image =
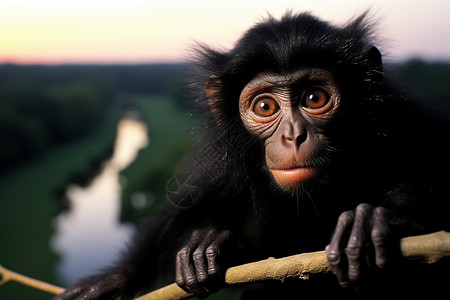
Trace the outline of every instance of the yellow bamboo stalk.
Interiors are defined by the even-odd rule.
[[[324,273],[329,272],[327,265],[327,261],[325,251],[318,251],[320,252],[305,253],[278,259],[272,258],[256,262],[233,267],[227,270],[225,276],[225,284],[230,285],[260,281],[269,280],[267,279],[283,281],[287,278],[293,277],[305,280],[309,278],[311,274]],[[442,231],[431,234],[404,238],[400,242],[400,247],[403,257],[409,260],[417,260],[424,263],[434,263],[442,258],[450,255],[450,233]],[[134,300],[179,300],[188,298],[194,295],[185,292],[175,284],[172,284],[140,297]]]
[[[0,275],[2,276],[2,280],[0,280],[0,286],[4,284],[9,281],[14,281],[33,288],[56,295],[60,294],[64,292],[64,288],[63,288],[46,283],[45,282],[30,278],[12,271],[5,268],[0,265]]]

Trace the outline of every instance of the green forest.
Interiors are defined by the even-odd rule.
[[[3,171],[7,168],[34,157],[38,156],[52,147],[63,144],[85,135],[98,125],[98,121],[103,119],[108,112],[117,104],[117,98],[124,94],[148,94],[157,95],[166,94],[176,98],[180,98],[177,94],[182,86],[183,74],[187,68],[185,66],[171,65],[123,66],[33,66],[1,65],[0,70],[0,163]]]
[[[54,231],[52,220],[62,209],[68,209],[63,193],[69,183],[87,184],[98,171],[102,162],[111,155],[118,122],[129,109],[138,110],[143,122],[147,123],[150,146],[140,151],[138,158],[122,173],[127,182],[121,198],[122,204],[121,221],[136,222],[151,212],[155,205],[164,200],[166,186],[183,154],[187,152],[195,138],[190,133],[201,117],[191,113],[195,110],[190,102],[194,97],[189,87],[189,78],[193,67],[186,64],[128,65],[65,65],[57,66],[0,64],[0,264],[15,271],[55,284],[62,284],[55,271],[55,266],[59,258],[49,245]],[[450,63],[432,63],[414,59],[406,62],[387,65],[385,71],[406,93],[441,108],[450,108]],[[51,299],[50,295],[11,283],[0,287],[0,299]],[[139,209],[130,204],[130,199],[135,191],[150,192],[155,199],[153,204]]]

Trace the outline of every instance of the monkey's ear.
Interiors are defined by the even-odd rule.
[[[368,60],[374,64],[381,65],[382,65],[382,56],[380,52],[377,47],[372,44],[367,44],[364,48],[362,52],[363,56],[365,56]]]
[[[205,85],[204,90],[207,97],[209,98],[214,95],[218,93],[220,90],[221,85],[221,81],[215,76],[210,76]]]
[[[221,90],[222,86],[222,82],[215,76],[210,76],[205,85],[204,90],[207,97],[207,102],[211,111],[216,119],[217,121],[221,121],[221,116],[223,115],[221,112],[221,102],[217,96],[218,96]]]
[[[382,56],[379,50],[374,46],[375,45],[369,44],[364,47],[362,54],[367,61],[371,68],[374,72],[375,78],[381,81],[383,77],[382,73],[383,71]]]

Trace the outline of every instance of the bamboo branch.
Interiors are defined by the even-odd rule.
[[[311,274],[325,273],[329,272],[326,258],[325,251],[318,251],[320,252],[305,253],[278,259],[272,258],[231,268],[226,271],[225,278],[225,285],[231,285],[268,280],[278,280],[282,282],[288,278],[294,277],[305,280],[309,279]],[[415,260],[424,263],[434,263],[442,258],[450,255],[450,233],[442,231],[431,234],[404,238],[400,242],[400,249],[403,257],[409,260]],[[184,299],[194,296],[185,292],[175,284],[172,284],[140,297],[134,300],[164,300],[169,299],[173,300]]]
[[[1,274],[0,286],[10,281],[14,281],[33,288],[56,295],[60,294],[65,291],[63,288],[52,285],[35,279],[30,278],[20,274],[16,273],[5,268],[0,265],[0,276]]]
[[[262,281],[267,280],[278,280],[282,282],[288,278],[295,278],[306,280],[313,274],[325,273],[329,272],[325,255],[325,251],[305,253],[278,259],[271,258],[230,268],[226,271],[225,278],[225,285],[232,285]],[[400,240],[400,249],[404,258],[430,264],[436,262],[445,257],[450,256],[450,233],[443,231],[430,234],[404,238]],[[64,289],[44,282],[27,277],[9,270],[0,265],[0,286],[9,281],[13,281],[50,293],[57,295],[63,293]],[[175,284],[172,284],[135,299],[136,300],[170,300],[186,299],[194,295],[187,293]]]

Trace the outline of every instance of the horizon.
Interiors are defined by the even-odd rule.
[[[0,62],[0,66],[28,67],[56,67],[54,68],[63,67],[128,67],[151,66],[178,66],[188,66],[193,63],[189,61],[152,61],[130,62],[94,62],[82,62],[84,61],[76,62]],[[422,57],[416,57],[415,56],[399,60],[388,60],[383,62],[383,64],[392,65],[398,65],[405,64],[411,62],[422,62],[426,64],[450,64],[450,59],[425,59]]]
[[[63,2],[56,0],[16,0],[12,1],[0,0],[0,32],[3,41],[0,45],[0,63],[20,65],[128,65],[185,63],[190,60],[191,48],[195,41],[200,41],[220,50],[230,49],[241,34],[254,24],[270,14],[277,18],[283,15],[286,11],[301,12],[309,11],[314,15],[333,24],[343,24],[369,8],[371,17],[379,21],[377,25],[381,43],[376,44],[387,62],[402,62],[417,58],[429,62],[450,62],[450,40],[442,37],[450,37],[450,18],[446,15],[450,8],[450,2],[437,0],[405,0],[393,1],[349,0],[342,2],[327,0],[304,0],[301,4],[295,1],[281,0],[276,2],[265,0],[215,2],[203,0],[169,0],[159,3],[151,3],[141,0],[118,1],[104,0],[68,0]]]

